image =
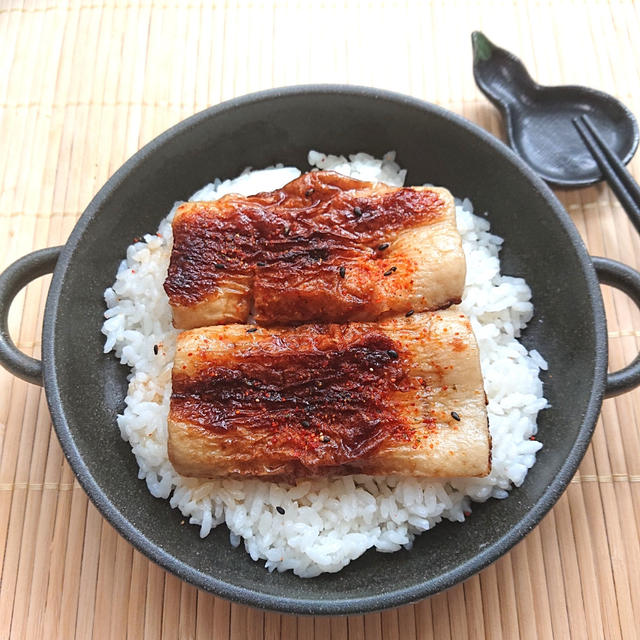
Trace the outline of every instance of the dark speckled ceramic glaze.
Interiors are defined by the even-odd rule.
[[[143,553],[177,575],[206,590],[237,601],[290,613],[329,614],[364,612],[404,604],[444,590],[491,563],[527,534],[558,499],[575,471],[589,441],[605,393],[607,360],[606,326],[596,270],[569,218],[547,187],[509,149],[476,126],[440,108],[408,97],[372,89],[340,86],[308,86],[269,91],[233,100],[193,116],[156,139],[128,161],[93,199],[60,253],[47,301],[43,332],[43,381],[57,435],[80,482],[103,515]],[[111,354],[103,355],[103,290],[112,283],[119,262],[135,236],[154,231],[175,200],[184,199],[215,177],[230,178],[248,166],[263,167],[279,162],[305,167],[308,148],[343,154],[363,150],[378,156],[393,148],[400,163],[408,169],[407,184],[435,183],[472,199],[478,212],[488,211],[493,231],[505,238],[502,260],[503,273],[525,277],[532,288],[536,314],[523,338],[526,347],[538,349],[549,362],[549,373],[542,376],[551,407],[539,416],[539,438],[545,445],[522,487],[513,491],[508,499],[475,506],[472,517],[464,524],[444,522],[416,539],[413,550],[387,554],[370,551],[338,573],[305,580],[289,573],[268,573],[261,562],[253,562],[243,548],[233,549],[224,525],[201,541],[196,527],[181,525],[182,516],[164,500],[154,499],[137,476],[137,465],[116,426],[116,415],[123,410],[127,371]],[[6,333],[6,307],[16,291],[30,279],[52,267],[56,249],[29,255],[0,276],[0,361],[16,373],[37,383],[40,374],[38,362],[21,361]],[[640,275],[623,265],[599,258],[595,266],[603,279],[640,300]],[[609,380],[608,392],[618,393],[638,383],[638,360],[632,367]]]

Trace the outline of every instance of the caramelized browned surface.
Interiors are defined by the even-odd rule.
[[[371,454],[386,438],[409,438],[412,432],[407,424],[390,403],[390,393],[410,388],[406,367],[397,356],[401,346],[386,335],[364,326],[311,325],[301,331],[258,342],[221,360],[215,352],[206,352],[200,356],[204,361],[194,375],[185,375],[179,370],[174,373],[171,409],[173,417],[219,434],[237,434],[238,430],[262,434],[253,445],[264,446],[272,459],[295,460],[310,471],[326,466],[339,466]]]
[[[292,329],[259,330],[247,332],[248,326],[232,325],[205,328],[180,334],[173,372],[173,390],[169,420],[169,455],[176,469],[182,474],[209,477],[224,475],[287,478],[355,472],[416,475],[481,475],[488,472],[488,435],[484,397],[475,342],[467,320],[452,311],[376,323],[354,323],[343,325],[308,325]],[[459,423],[451,415],[451,410],[463,417]]]
[[[355,319],[374,319],[400,305],[405,310],[443,307],[459,301],[464,279],[464,259],[459,242],[434,247],[433,252],[441,251],[441,259],[455,263],[454,285],[441,287],[434,295],[410,300],[411,295],[420,289],[419,266],[411,252],[387,250],[384,243],[392,243],[402,231],[447,220],[456,235],[450,195],[438,189],[394,188],[360,181],[330,172],[310,172],[275,191],[248,197],[228,195],[214,202],[185,203],[179,208],[173,223],[174,242],[165,288],[174,311],[174,322],[179,328],[246,320],[252,306],[260,324],[295,324],[303,322],[342,322]]]

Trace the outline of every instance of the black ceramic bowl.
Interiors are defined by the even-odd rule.
[[[640,361],[607,380],[607,335],[598,278],[625,290],[640,302],[640,275],[623,265],[602,259],[592,262],[569,218],[547,187],[505,146],[469,122],[438,107],[408,97],[372,89],[342,86],[308,86],[269,91],[236,99],[193,116],[152,141],[124,165],[94,198],[64,246],[33,253],[14,264],[0,277],[0,362],[19,376],[45,386],[54,425],[66,456],[82,485],[103,515],[140,551],[185,580],[221,596],[249,604],[292,613],[356,613],[400,605],[444,590],[496,560],[536,525],[565,489],[588,445],[604,394],[620,392],[639,383]],[[196,527],[180,526],[181,516],[166,500],[154,499],[137,476],[136,462],[116,426],[116,414],[123,409],[127,370],[102,351],[103,290],[112,283],[119,262],[134,237],[154,230],[175,200],[184,199],[214,177],[233,177],[247,166],[262,167],[279,162],[305,167],[309,148],[342,154],[363,150],[378,156],[391,149],[397,150],[399,162],[408,169],[407,184],[435,183],[472,199],[478,211],[488,211],[493,231],[504,238],[502,272],[525,277],[532,288],[536,314],[523,338],[526,347],[538,349],[549,362],[549,375],[544,375],[545,393],[552,407],[539,416],[539,439],[545,444],[523,486],[505,500],[476,505],[472,516],[464,525],[444,522],[418,538],[412,551],[386,554],[371,551],[338,573],[304,580],[289,573],[269,573],[242,549],[231,548],[224,525],[201,541]],[[6,317],[10,301],[22,285],[55,267],[44,316],[42,364],[18,353],[7,335]]]

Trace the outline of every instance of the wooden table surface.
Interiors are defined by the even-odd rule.
[[[483,2],[234,0],[192,1],[0,0],[0,269],[34,249],[63,243],[86,205],[111,174],[142,145],[184,117],[226,99],[267,87],[313,82],[345,82],[393,89],[440,104],[503,137],[501,120],[474,85],[471,69],[470,32],[479,28],[500,45],[519,54],[538,82],[584,84],[612,93],[640,114],[640,6],[630,1]],[[326,618],[296,617],[264,612],[218,599],[178,580],[141,556],[104,521],[75,481],[53,433],[43,391],[0,370],[0,638],[234,638],[367,639],[458,638],[640,638],[640,390],[605,401],[592,444],[568,490],[538,528],[494,565],[445,593],[400,609],[362,616]],[[558,192],[592,254],[608,256],[640,268],[640,241],[609,189],[601,185],[573,192]],[[639,346],[640,315],[626,297],[604,288],[612,370],[632,360]],[[23,351],[37,355],[48,278],[35,282],[18,296],[10,314],[10,331]],[[629,167],[640,179],[640,165],[635,159]]]

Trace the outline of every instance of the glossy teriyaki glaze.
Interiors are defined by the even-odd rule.
[[[410,440],[413,433],[406,416],[399,415],[390,402],[390,393],[409,390],[411,385],[401,345],[388,336],[361,325],[357,328],[349,327],[343,331],[336,327],[308,326],[300,336],[293,333],[263,341],[256,341],[255,346],[230,353],[228,358],[214,357],[210,351],[197,354],[203,361],[191,375],[184,375],[180,369],[174,370],[171,404],[172,416],[205,429],[238,437],[238,430],[259,433],[253,445],[265,448],[265,456],[287,460],[296,459],[308,474],[321,468],[339,466],[370,455],[388,438]]]
[[[486,411],[477,347],[468,319],[452,309],[435,313],[417,314],[376,323],[319,324],[270,329],[238,324],[198,328],[179,334],[173,370],[173,388],[168,419],[170,460],[179,474],[197,477],[248,477],[292,478],[353,473],[414,475],[435,477],[485,475],[489,467],[489,445]]]
[[[447,204],[436,190],[396,189],[364,182],[330,172],[310,172],[273,192],[247,197],[230,194],[212,203],[185,203],[179,208],[173,223],[174,244],[165,289],[173,306],[193,307],[203,303],[216,292],[228,290],[231,296],[238,294],[241,311],[231,311],[237,321],[244,321],[251,305],[260,324],[291,324],[308,321],[345,321],[379,303],[387,286],[395,290],[412,289],[416,267],[411,259],[385,251],[400,231],[438,220],[444,216]],[[380,283],[390,277],[393,283]]]

